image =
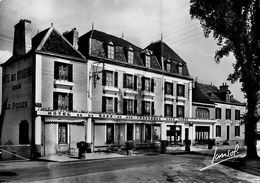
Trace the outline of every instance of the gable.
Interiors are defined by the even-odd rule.
[[[44,44],[40,50],[46,52],[50,52],[69,56],[82,58],[82,56],[60,35],[54,30],[52,30],[52,31],[48,37]]]

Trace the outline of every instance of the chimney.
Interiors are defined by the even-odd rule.
[[[228,86],[229,87],[226,83],[223,83],[222,86],[219,87],[220,91],[225,92],[229,91],[228,90]]]
[[[73,28],[72,30],[68,32],[67,30],[64,34],[63,32],[63,35],[76,49],[78,49],[78,34],[79,34],[77,30],[75,29],[77,28]]]
[[[22,19],[13,27],[15,28],[14,35],[13,53],[14,56],[23,55],[27,53],[31,50],[32,45],[31,32],[31,21],[26,19]]]

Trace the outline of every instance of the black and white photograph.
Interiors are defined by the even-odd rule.
[[[48,182],[127,183],[224,183],[260,183],[260,0],[27,0],[0,0],[0,182]]]

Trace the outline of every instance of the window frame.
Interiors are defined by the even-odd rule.
[[[53,110],[59,110],[72,111],[73,109],[73,94],[71,93],[55,92],[53,92]],[[66,105],[59,105],[63,103],[64,103],[63,98],[64,100],[64,98],[68,101],[65,101],[68,104]],[[62,100],[63,101],[59,101],[60,99],[60,95],[63,99]]]
[[[55,61],[54,64],[54,79],[59,80],[71,82],[73,82],[73,65],[68,63],[66,63]],[[60,70],[61,68],[60,67],[66,68],[64,73],[61,75],[61,70]]]
[[[173,83],[169,82],[165,82],[165,93],[166,95],[170,95],[173,96]],[[170,88],[168,91],[168,86],[170,86]]]
[[[185,85],[181,84],[177,84],[177,96],[180,97],[185,97]],[[181,92],[181,87],[183,89]]]
[[[184,118],[185,116],[185,106],[181,105],[177,105],[176,110],[176,117],[180,118]],[[181,114],[179,112],[180,108],[182,112],[182,115],[178,115]]]
[[[235,127],[235,137],[240,137],[240,127],[241,126],[237,125]]]
[[[111,43],[110,42],[107,46],[107,58],[112,59],[116,58],[115,57],[115,46]]]
[[[128,50],[127,55],[127,59],[128,63],[133,64],[134,58],[134,51],[132,50]]]
[[[231,120],[231,109],[227,109],[226,107],[226,120]]]
[[[240,110],[239,109],[235,109],[235,120],[240,120]]]
[[[207,108],[197,107],[195,111],[195,117],[198,119],[206,119],[210,119],[210,110]],[[198,116],[200,116],[199,112],[203,114],[200,114],[203,116],[201,118]]]
[[[171,104],[165,104],[165,117],[173,117],[173,105]],[[171,108],[169,109],[166,108]],[[170,111],[169,113],[167,112]]]
[[[218,107],[216,107],[215,110],[215,118],[217,119],[221,119],[222,117],[222,113],[221,115],[222,111],[222,108]],[[218,117],[218,115],[219,115],[219,116]]]
[[[145,65],[147,68],[151,68],[151,56],[149,55],[145,55]]]
[[[216,137],[221,137],[221,125],[216,125]]]

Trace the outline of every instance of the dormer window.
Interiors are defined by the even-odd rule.
[[[166,62],[166,70],[167,72],[171,72],[171,62],[172,61],[168,60]]]
[[[182,74],[183,72],[183,67],[182,63],[179,63],[178,66],[178,74]]]
[[[107,48],[107,57],[110,59],[114,59],[114,46],[112,42],[109,42]]]
[[[133,63],[134,55],[133,50],[128,50],[128,63],[134,64]]]
[[[147,64],[145,66],[149,68],[151,67],[150,63],[151,65],[150,60],[151,62],[151,57],[148,55],[145,56],[145,62],[146,60],[145,64]]]

